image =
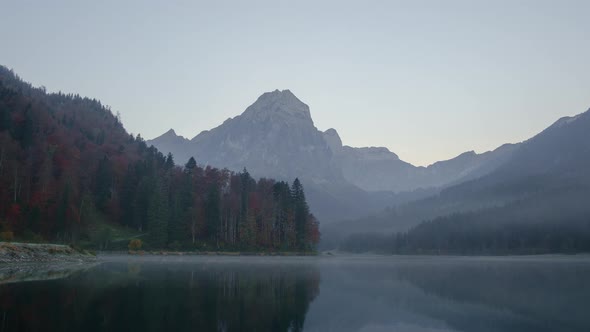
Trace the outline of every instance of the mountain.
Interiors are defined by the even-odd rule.
[[[202,132],[190,140],[176,135],[172,129],[156,139],[147,142],[162,151],[172,153],[177,161],[182,162],[193,156],[197,159],[198,163],[238,171],[246,168],[253,177],[271,176],[280,179],[288,180],[298,177],[304,183],[312,211],[323,221],[337,220],[349,216],[361,216],[380,209],[391,203],[393,195],[389,193],[368,193],[346,180],[338,166],[334,164],[334,156],[322,132],[316,128],[310,114],[309,106],[302,102],[289,90],[276,90],[262,95],[240,115],[226,120],[218,127]]]
[[[417,228],[428,234],[443,234],[445,230],[457,232],[459,227],[464,230],[470,228],[477,221],[480,225],[479,232],[488,234],[482,230],[494,226],[503,229],[511,229],[516,226],[534,228],[535,222],[543,224],[544,230],[565,228],[569,225],[579,225],[580,220],[587,221],[590,214],[590,206],[588,199],[590,195],[590,110],[573,117],[564,117],[534,137],[524,142],[496,169],[481,177],[448,187],[437,195],[387,210],[376,216],[337,224],[324,231],[334,236],[329,242],[336,242],[351,234],[372,232],[387,233],[411,230],[423,221],[435,220]]]
[[[489,151],[482,154],[477,154],[472,151],[464,153],[452,159],[435,163],[427,167],[418,167],[403,161],[394,153],[383,147],[371,147],[355,148],[348,146],[344,146],[336,130],[330,129],[324,132],[324,137],[329,144],[335,159],[335,164],[339,165],[346,180],[367,191],[388,191],[401,192],[427,188],[438,188],[476,178],[485,175],[504,163],[517,148],[519,144],[506,144],[493,151]]]
[[[174,164],[172,156],[166,156],[152,146],[148,147],[139,134],[134,138],[125,130],[119,118],[97,100],[64,93],[46,93],[45,88],[34,88],[5,67],[0,66],[0,241],[52,241],[102,249],[126,249],[128,244],[137,249],[144,247],[153,249],[224,250],[310,251],[315,249],[320,237],[318,221],[310,212],[302,184],[296,180],[291,185],[283,181],[276,181],[260,173],[261,180],[254,179],[246,172],[236,173],[210,167],[199,167],[193,159],[182,167]],[[161,139],[165,143],[185,142],[171,131]]]
[[[271,176],[280,179],[300,178],[309,192],[310,204],[315,214],[325,222],[363,216],[393,205],[424,197],[446,186],[487,174],[503,163],[518,145],[507,145],[483,154],[467,153],[450,160],[436,163],[428,167],[416,167],[399,159],[397,155],[383,147],[356,148],[344,145],[336,129],[329,129],[323,132],[316,128],[312,119],[309,107],[288,90],[276,90],[263,94],[240,115],[226,120],[218,127],[202,132],[189,140],[177,135],[172,129],[164,134],[148,142],[164,152],[171,152],[177,161],[182,163],[192,156],[201,164],[239,171],[246,167],[254,177]]]
[[[276,90],[262,95],[240,115],[229,119],[216,128],[202,132],[189,141],[177,135],[172,130],[157,138],[147,142],[164,151],[173,153],[177,161],[184,161],[193,155],[202,164],[228,168],[234,170],[240,170],[246,167],[253,176],[272,176],[282,178],[304,177],[316,183],[320,183],[341,178],[340,173],[330,167],[332,155],[321,133],[315,128],[308,106],[295,97],[289,90]]]
[[[175,160],[179,162],[186,162],[191,156],[184,155],[183,153],[188,147],[190,143],[190,140],[176,134],[176,132],[172,129],[171,129],[165,133],[157,138],[159,150],[169,152],[174,151]],[[151,144],[150,141],[147,141],[148,144]]]

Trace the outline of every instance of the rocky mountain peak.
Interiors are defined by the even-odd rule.
[[[170,128],[172,129],[170,129],[165,133],[161,136],[178,136],[174,130],[175,129]]]
[[[355,148],[346,146],[346,150],[350,151],[354,151],[354,154],[359,158],[366,160],[374,161],[381,160],[387,160],[398,161],[399,159],[398,155],[392,152],[386,147],[367,147]]]
[[[255,103],[248,107],[242,115],[243,117],[255,120],[263,120],[270,119],[274,121],[279,120],[290,122],[296,121],[313,123],[310,113],[309,106],[300,100],[289,90],[276,90],[271,92],[267,92],[263,94],[257,99]]]
[[[176,134],[176,133],[173,129],[169,129],[168,131],[153,140],[164,140],[168,141],[178,139],[182,139],[184,138],[180,136]]]
[[[333,153],[337,153],[341,151],[342,149],[342,142],[340,137],[338,133],[335,129],[331,128],[323,132],[324,138],[329,147]]]
[[[558,120],[550,127],[548,128],[558,128],[560,127],[569,125],[581,119],[586,119],[590,118],[590,109],[587,110],[587,111],[574,116],[569,116],[563,117]]]

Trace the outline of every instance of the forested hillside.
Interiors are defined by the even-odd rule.
[[[318,222],[310,212],[301,183],[296,179],[292,185],[267,179],[254,180],[246,171],[236,173],[209,167],[201,168],[193,158],[176,166],[172,155],[165,156],[153,147],[148,147],[140,135],[134,136],[126,132],[118,115],[96,100],[63,93],[46,93],[44,88],[34,88],[6,68],[0,66],[0,232],[4,240],[52,241],[88,245],[102,248],[125,247],[130,238],[140,238],[147,247],[156,248],[303,250],[314,249],[319,240]]]
[[[368,223],[363,224],[365,232],[357,232],[343,241],[342,248],[355,251],[379,251],[403,253],[542,253],[565,252],[590,252],[590,110],[573,117],[562,118],[542,132],[524,143],[502,167],[486,176],[445,189],[437,196],[413,203],[383,215],[372,225],[387,227],[385,220],[389,217],[389,225],[398,226],[389,232],[379,232],[376,228],[370,229]]]
[[[422,223],[406,232],[400,232],[392,234],[356,234],[349,237],[342,243],[341,249],[356,252],[372,251],[377,252],[403,254],[533,254],[590,252],[590,187],[578,186],[547,190],[504,206],[485,209],[479,211],[453,214]]]

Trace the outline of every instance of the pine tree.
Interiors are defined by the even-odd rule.
[[[56,213],[56,232],[59,236],[63,236],[67,226],[68,226],[68,210],[70,198],[70,185],[69,181],[67,181],[63,192],[61,196],[59,204]]]
[[[296,237],[296,244],[299,249],[305,249],[306,245],[306,224],[309,214],[309,208],[306,201],[304,192],[303,187],[301,183],[297,177],[292,186],[291,190],[293,199],[294,209],[294,217]]]
[[[185,171],[190,172],[192,172],[197,166],[196,160],[192,157],[190,157],[188,161],[185,165]]]
[[[169,170],[173,168],[175,164],[174,163],[173,155],[169,152],[167,155],[164,168],[165,170]]]
[[[11,121],[9,108],[2,102],[0,100],[0,131],[2,131],[10,129],[11,125]]]
[[[135,208],[134,209],[136,189],[138,185],[138,180],[135,168],[131,165],[129,165],[124,177],[122,186],[121,191],[120,205],[122,210],[121,224],[133,227]]]
[[[161,179],[158,179],[151,197],[147,215],[148,219],[149,237],[149,245],[154,248],[165,248],[168,242],[168,221],[169,215],[168,210],[167,191]]]
[[[108,203],[111,198],[111,193],[113,181],[113,170],[112,165],[109,159],[105,155],[99,163],[96,174],[95,181],[95,194],[97,201],[97,206],[101,211],[106,212],[108,207]]]
[[[13,130],[12,135],[14,139],[20,142],[22,148],[28,148],[32,144],[33,140],[34,127],[33,123],[31,105],[30,103],[26,108],[24,112],[24,119],[18,122],[13,126]]]
[[[241,237],[240,235],[242,245],[245,245],[248,249],[252,249],[256,246],[257,236],[257,231],[256,216],[251,210],[248,214],[246,219],[241,228]]]
[[[220,194],[219,190],[215,184],[209,190],[205,204],[205,216],[206,222],[207,232],[209,239],[217,243],[218,237],[219,224],[221,215],[220,206]]]

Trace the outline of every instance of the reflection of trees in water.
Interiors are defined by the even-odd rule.
[[[405,280],[429,293],[456,303],[468,303],[511,313],[540,325],[542,330],[553,331],[575,331],[587,329],[590,325],[590,317],[587,310],[590,299],[590,288],[586,287],[590,269],[588,262],[546,261],[529,261],[516,259],[512,261],[496,262],[490,261],[441,264],[435,268],[431,266],[418,266],[399,270],[397,275],[401,280]],[[462,325],[457,321],[457,325]]]
[[[114,330],[171,331],[301,331],[309,305],[319,292],[319,272],[310,266],[302,265],[217,265],[213,264],[197,265],[164,265],[146,264],[130,268],[127,264],[116,264],[96,269],[75,278],[56,281],[12,284],[0,287],[0,320],[6,312],[5,330],[44,331],[110,331]]]

